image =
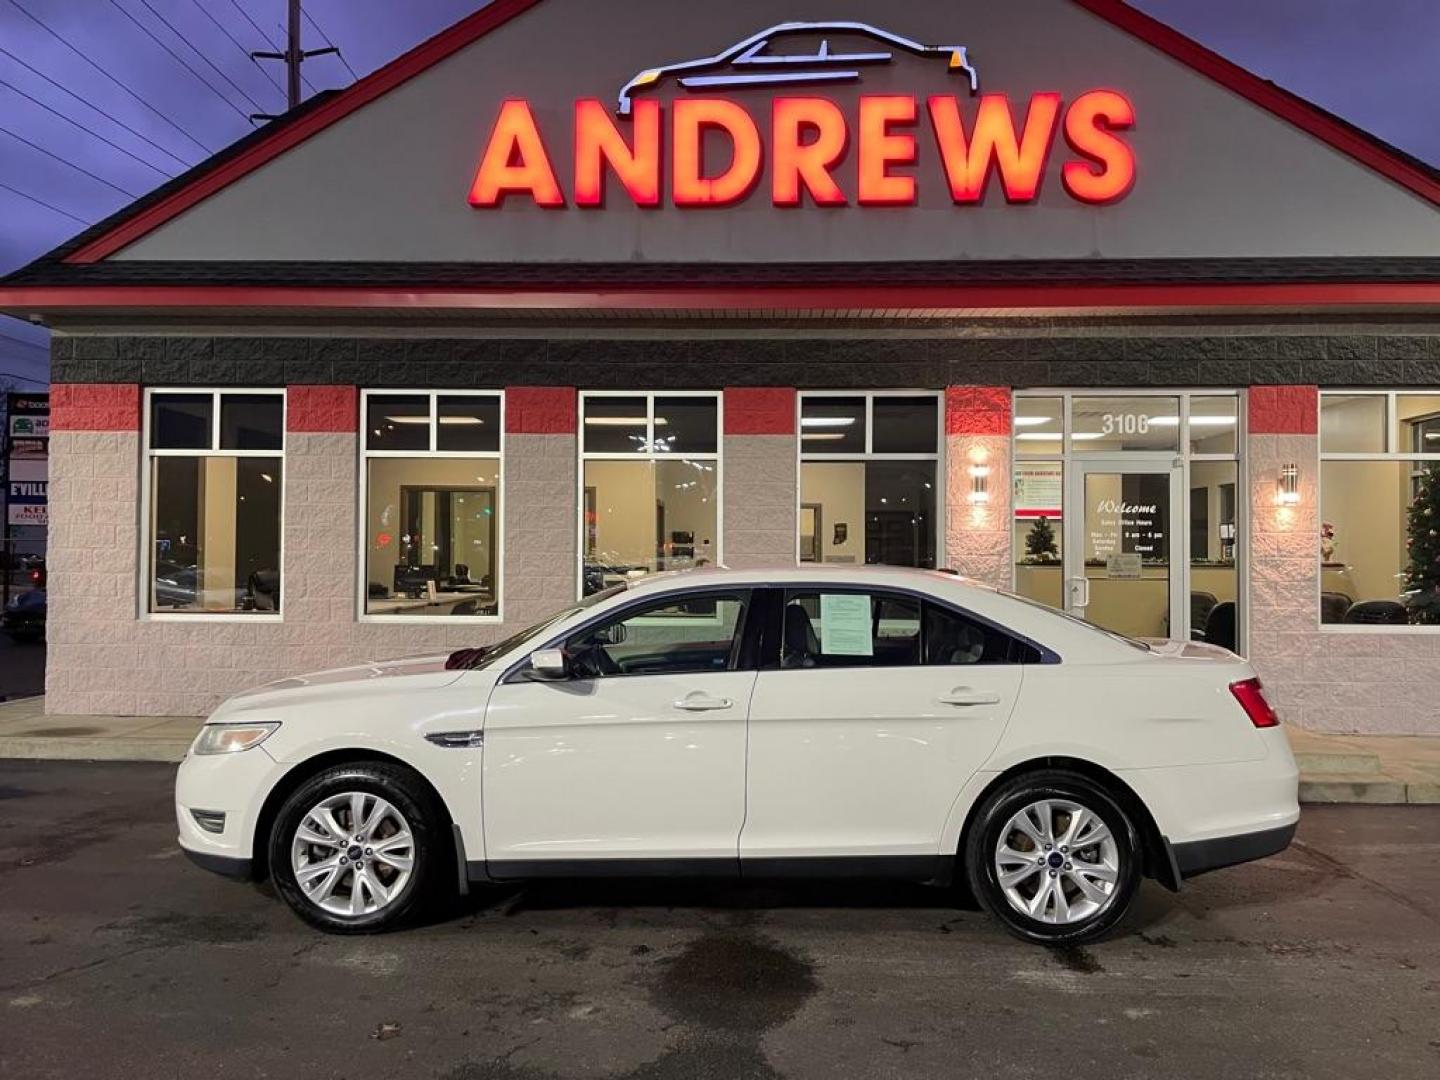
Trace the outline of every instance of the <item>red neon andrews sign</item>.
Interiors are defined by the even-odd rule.
[[[921,126],[928,124],[954,204],[978,205],[996,176],[1008,202],[1025,205],[1039,199],[1047,161],[1061,129],[1073,157],[1061,167],[1064,192],[1081,204],[1102,205],[1123,199],[1135,185],[1136,163],[1133,148],[1118,133],[1134,128],[1135,112],[1127,97],[1114,90],[1094,89],[1066,104],[1059,93],[1034,93],[1021,120],[1005,94],[981,94],[973,111],[955,95],[934,95],[923,103],[909,94],[861,96],[856,126],[833,100],[812,96],[774,97],[763,120],[739,102],[717,97],[680,97],[666,111],[657,99],[634,96],[669,81],[686,90],[855,82],[866,67],[890,63],[898,51],[943,60],[949,73],[967,78],[972,96],[978,91],[978,75],[963,46],[927,46],[859,22],[786,23],[767,29],[712,57],[642,71],[621,91],[617,113],[631,128],[629,136],[599,99],[575,102],[573,203],[583,209],[603,208],[608,181],[615,180],[637,207],[660,207],[667,184],[674,207],[728,207],[746,200],[760,183],[768,156],[773,206],[845,207],[853,201],[866,208],[915,206],[921,179],[900,170],[919,164]],[[476,209],[498,208],[510,197],[528,198],[539,207],[559,209],[569,204],[529,102],[513,98],[502,103],[468,197]],[[778,40],[822,35],[814,54],[772,51]],[[728,144],[728,165],[717,173],[707,168],[706,149],[716,136]],[[861,51],[832,51],[829,33],[865,42]],[[843,180],[837,174],[854,144],[856,161]]]

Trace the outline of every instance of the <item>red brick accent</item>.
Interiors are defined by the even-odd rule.
[[[726,435],[794,435],[796,431],[796,406],[797,392],[794,388],[767,387],[763,388],[727,388],[724,392],[724,427]]]
[[[287,388],[287,430],[294,433],[357,433],[359,419],[359,393],[357,387],[342,385],[292,385]]]
[[[505,390],[506,434],[576,434],[578,425],[578,393],[575,387],[510,387]]]
[[[946,389],[946,430],[948,435],[1007,436],[1012,433],[1012,393],[1009,387],[957,386]]]
[[[1313,435],[1318,433],[1318,388],[1314,386],[1257,386],[1250,389],[1248,397],[1248,421],[1250,434],[1282,434]]]
[[[141,426],[141,395],[139,384],[56,384],[51,387],[50,406],[51,431],[139,432]]]

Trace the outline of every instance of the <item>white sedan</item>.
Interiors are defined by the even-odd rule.
[[[841,567],[748,572],[708,570],[652,578],[604,592],[492,647],[290,678],[233,697],[211,716],[178,771],[176,801],[181,845],[200,866],[242,878],[267,874],[302,919],[334,933],[380,931],[405,921],[435,896],[485,883],[563,876],[896,877],[947,885],[962,874],[981,903],[1018,936],[1044,943],[1089,941],[1120,921],[1144,875],[1177,890],[1187,876],[1283,851],[1298,822],[1297,770],[1285,736],[1248,663],[1212,645],[1130,641],[1030,602],[939,572]]]

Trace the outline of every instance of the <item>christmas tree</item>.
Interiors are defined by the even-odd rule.
[[[1408,532],[1407,545],[1409,561],[1404,574],[1405,603],[1409,611],[1409,621],[1414,624],[1440,624],[1440,466],[1431,464],[1419,479],[1415,497],[1408,511]]]
[[[1028,533],[1026,539],[1026,554],[1033,561],[1044,562],[1058,559],[1054,532],[1046,517],[1041,515]]]

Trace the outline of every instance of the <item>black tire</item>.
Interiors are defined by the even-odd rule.
[[[364,934],[388,931],[414,921],[441,892],[442,882],[454,879],[448,826],[433,796],[409,769],[381,762],[341,765],[323,771],[302,784],[285,801],[276,816],[269,839],[268,854],[271,877],[278,892],[294,912],[307,923],[332,934]],[[413,839],[413,865],[409,879],[383,907],[369,914],[341,915],[323,909],[307,895],[298,883],[290,854],[295,833],[308,813],[325,799],[348,791],[378,796],[391,804],[404,818]],[[350,889],[356,888],[351,870]]]
[[[977,812],[962,853],[967,880],[976,899],[1014,935],[1028,942],[1053,946],[1077,945],[1101,939],[1123,919],[1132,901],[1141,877],[1142,847],[1135,823],[1105,788],[1084,775],[1054,768],[1013,777],[987,796]],[[995,857],[1002,831],[1014,816],[1027,806],[1044,799],[1058,799],[1077,804],[1100,818],[1115,842],[1118,865],[1117,879],[1108,900],[1097,912],[1082,921],[1062,925],[1033,918],[1014,907],[999,883]]]

